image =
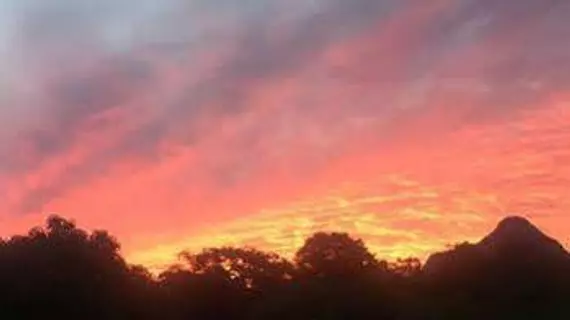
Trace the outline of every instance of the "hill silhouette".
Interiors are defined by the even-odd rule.
[[[48,218],[45,226],[31,229],[28,234],[0,240],[0,314],[7,319],[185,319],[309,320],[368,319],[416,320],[445,319],[570,319],[570,254],[554,239],[546,235],[529,221],[520,217],[507,217],[477,243],[461,243],[446,251],[433,254],[423,266],[417,258],[406,258],[393,262],[382,260],[370,253],[364,242],[345,233],[317,233],[307,239],[291,261],[274,254],[251,248],[206,248],[200,252],[183,252],[179,262],[155,278],[141,266],[131,266],[120,256],[120,244],[105,231],[86,232],[68,220],[55,216]]]
[[[562,314],[569,314],[565,307],[570,300],[570,254],[555,240],[547,236],[526,219],[519,217],[508,217],[500,222],[492,232],[476,244],[461,244],[448,251],[432,255],[424,265],[425,276],[432,292],[446,296],[455,295],[464,300],[460,302],[474,309],[466,311],[462,318],[473,316],[488,318],[493,317],[498,319],[506,317],[533,318],[548,316],[555,319]],[[490,309],[496,314],[488,314]]]
[[[552,238],[546,235],[529,221],[524,218],[516,216],[506,218],[499,222],[496,228],[479,242],[475,244],[464,243],[457,246],[450,251],[437,253],[431,256],[426,262],[425,269],[431,272],[437,272],[437,269],[447,267],[443,264],[459,263],[464,255],[466,259],[485,258],[492,260],[509,259],[516,258],[516,261],[519,266],[535,263],[539,263],[543,265],[548,262],[562,262],[568,260],[570,256],[561,244]]]
[[[527,251],[536,251],[535,253],[543,252],[550,254],[566,255],[568,254],[560,243],[546,235],[529,221],[524,218],[516,216],[504,218],[493,231],[479,242],[479,246],[485,246],[489,250],[511,250],[517,248],[523,248]]]

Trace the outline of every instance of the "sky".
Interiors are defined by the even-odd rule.
[[[565,245],[570,244],[570,73],[570,2],[563,0],[105,0],[0,0],[0,236],[22,233],[54,214],[74,219],[82,228],[108,230],[118,238],[127,259],[156,269],[173,262],[180,250],[225,245],[249,245],[291,256],[307,236],[317,231],[344,231],[363,239],[379,258],[391,259],[412,255],[422,258],[453,243],[481,238],[504,216],[516,214],[526,216]]]

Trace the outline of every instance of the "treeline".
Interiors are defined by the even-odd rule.
[[[0,242],[0,315],[6,319],[254,319],[301,320],[346,319],[570,319],[570,261],[568,253],[555,241],[545,236],[525,220],[514,218],[503,221],[496,230],[477,244],[462,244],[446,252],[435,254],[423,267],[418,259],[410,258],[390,263],[376,258],[360,240],[343,233],[317,233],[307,239],[291,261],[274,254],[250,248],[210,248],[198,253],[182,253],[180,262],[155,278],[144,267],[130,265],[121,257],[117,240],[104,231],[85,232],[70,221],[53,215],[43,227],[31,229],[27,235],[11,237]]]

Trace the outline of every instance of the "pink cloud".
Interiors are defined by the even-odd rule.
[[[565,227],[553,223],[568,207],[562,193],[570,173],[566,167],[567,132],[566,59],[559,52],[560,21],[567,16],[527,0],[522,7],[464,1],[437,1],[419,4],[399,4],[359,0],[349,7],[331,0],[317,12],[271,19],[254,15],[204,27],[212,40],[200,39],[176,46],[142,44],[117,53],[103,45],[86,58],[69,59],[69,66],[62,71],[49,65],[36,78],[42,92],[34,122],[23,122],[0,150],[0,186],[6,196],[1,201],[3,234],[21,231],[53,211],[73,218],[90,227],[103,227],[118,235],[134,260],[163,259],[195,241],[201,245],[222,243],[228,233],[236,243],[251,243],[288,253],[303,237],[319,229],[341,229],[361,235],[380,253],[424,254],[448,241],[474,237],[508,211],[523,211],[561,235]]]

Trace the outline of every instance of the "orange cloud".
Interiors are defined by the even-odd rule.
[[[566,143],[570,134],[565,128],[570,122],[568,96],[561,95],[546,99],[541,108],[530,110],[508,123],[466,126],[445,139],[443,144],[422,146],[406,147],[406,152],[398,153],[375,151],[371,157],[379,161],[397,159],[399,164],[391,164],[387,167],[360,167],[354,163],[364,163],[363,158],[349,161],[347,165],[342,161],[327,168],[330,173],[327,184],[311,195],[305,195],[304,200],[268,209],[228,223],[220,223],[188,237],[146,250],[135,251],[130,258],[134,261],[157,266],[171,262],[174,255],[183,248],[197,250],[205,246],[230,245],[252,245],[290,256],[308,235],[319,230],[337,230],[349,232],[366,240],[371,249],[381,257],[390,258],[411,255],[425,258],[427,254],[459,241],[479,239],[503,216],[516,213],[530,217],[549,232],[563,240],[569,225],[562,222],[570,204],[565,198],[566,180],[570,178],[570,172],[563,162],[555,162],[560,157],[570,156]],[[549,135],[557,137],[560,143]]]

